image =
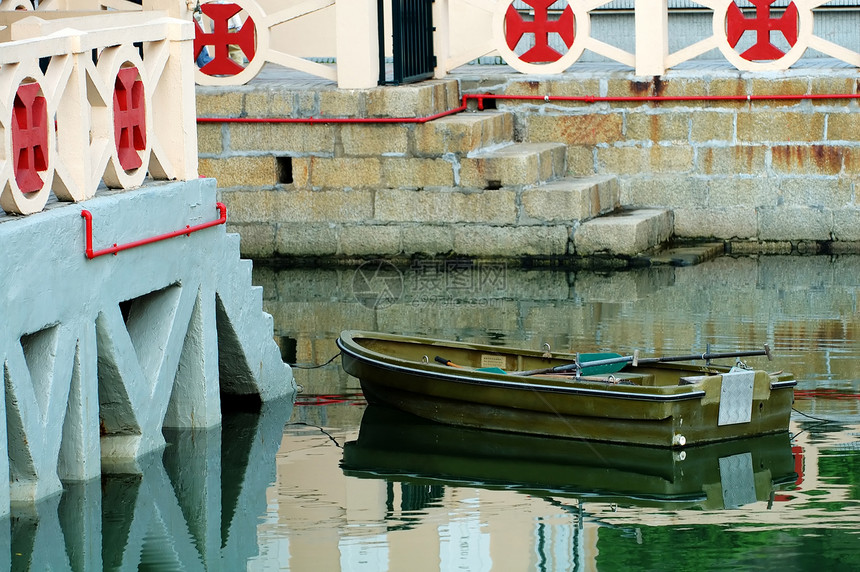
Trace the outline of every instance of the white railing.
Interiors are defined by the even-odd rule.
[[[596,14],[604,15],[612,0],[434,0],[434,47],[437,58],[436,77],[442,77],[456,68],[483,56],[497,55],[517,71],[530,74],[558,74],[590,52],[631,67],[638,76],[655,76],[714,50],[741,71],[786,70],[811,49],[860,68],[860,53],[816,34],[815,20],[831,0],[758,0],[755,7],[749,0],[688,0],[701,16],[711,18],[710,30],[690,44],[670,51],[670,12],[667,0],[638,0],[634,2],[627,47],[621,47],[592,33],[592,20]],[[143,10],[166,10],[171,16],[196,20],[195,56],[203,54],[195,78],[199,85],[240,85],[257,76],[267,62],[335,81],[343,88],[367,88],[376,85],[379,75],[379,42],[376,0],[199,0],[143,0]],[[37,9],[80,9],[85,6],[140,10],[141,6],[125,0],[46,0]],[[6,0],[2,7],[26,5],[28,0]],[[860,11],[846,13],[860,20]],[[390,30],[386,30],[383,36],[390,43]]]
[[[669,10],[667,0],[636,0],[631,35],[636,38],[634,51],[627,51],[599,40],[591,34],[591,19],[594,12],[609,5],[612,0],[560,0],[550,4],[547,0],[524,0],[516,4],[529,7],[526,16],[513,8],[514,0],[436,0],[435,24],[437,28],[436,54],[440,62],[437,78],[470,61],[497,52],[513,69],[530,74],[556,74],[565,70],[587,50],[629,66],[640,76],[658,76],[682,63],[716,49],[737,69],[748,71],[785,70],[795,64],[809,48],[856,66],[860,66],[860,54],[814,34],[814,10],[827,4],[829,0],[792,0],[786,8],[771,8],[772,1],[757,2],[762,7],[753,11],[750,2],[730,0],[691,0],[712,16],[712,33],[693,44],[669,53]],[[551,45],[544,35],[548,32],[556,41]],[[538,20],[547,22],[538,26]]]
[[[186,21],[167,17],[165,13],[100,12],[93,13],[2,11],[0,15],[0,138],[0,206],[8,213],[30,214],[43,209],[52,191],[62,201],[82,201],[92,197],[101,183],[111,188],[130,188],[142,185],[147,174],[156,179],[192,179],[197,177],[195,102],[192,56],[193,27]]]

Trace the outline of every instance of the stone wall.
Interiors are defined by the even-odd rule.
[[[321,118],[422,117],[457,107],[462,92],[508,95],[595,96],[683,96],[689,100],[665,102],[573,102],[496,100],[496,110],[472,110],[429,122],[372,124],[208,123],[199,124],[200,173],[217,178],[222,200],[228,205],[230,227],[242,234],[243,254],[257,258],[355,258],[375,256],[450,255],[570,258],[579,256],[574,235],[584,222],[620,207],[668,209],[674,214],[673,236],[684,239],[721,239],[737,252],[856,251],[860,246],[860,199],[858,193],[860,154],[860,116],[856,99],[733,101],[701,101],[699,96],[858,93],[856,70],[810,68],[775,74],[749,74],[732,70],[674,71],[659,79],[641,81],[629,72],[577,72],[546,78],[500,73],[501,66],[467,66],[450,80],[366,90],[338,90],[331,84],[301,86],[272,82],[237,89],[197,88],[199,117]]]
[[[860,233],[860,119],[857,99],[734,101],[700,101],[697,96],[840,94],[858,94],[857,70],[823,70],[814,68],[773,74],[701,71],[673,72],[664,77],[642,82],[628,73],[598,76],[592,73],[568,74],[562,78],[532,80],[518,76],[476,77],[460,80],[464,91],[515,95],[608,96],[612,97],[661,96],[691,97],[689,101],[642,103],[538,103],[498,100],[498,107],[514,113],[516,137],[525,141],[560,141],[568,145],[568,170],[576,175],[611,174],[619,176],[621,205],[670,208],[674,213],[675,236],[686,238],[714,237],[733,241],[734,249],[783,251],[806,241],[811,249],[857,250]]]

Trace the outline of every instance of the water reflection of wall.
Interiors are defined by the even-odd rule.
[[[467,480],[430,478],[407,462],[399,476],[355,476],[330,469],[347,456],[324,436],[307,428],[288,429],[278,460],[280,489],[270,491],[269,532],[261,532],[262,538],[290,538],[280,561],[293,570],[474,570],[497,569],[526,570],[593,570],[615,561],[613,555],[625,554],[634,561],[637,550],[651,555],[667,550],[687,563],[694,562],[695,549],[689,541],[672,543],[671,534],[684,530],[700,540],[711,531],[744,531],[747,546],[760,546],[770,532],[783,531],[783,538],[770,548],[791,551],[807,537],[834,535],[850,543],[860,519],[855,491],[819,471],[818,462],[842,444],[856,444],[856,429],[829,433],[805,433],[805,427],[793,422],[791,432],[800,436],[792,450],[798,454],[798,482],[784,481],[774,490],[781,473],[773,464],[754,462],[756,495],[740,504],[725,504],[728,498],[737,499],[738,473],[719,465],[717,479],[701,481],[701,494],[663,502],[648,495],[580,497],[543,491],[537,486],[516,492],[516,483],[506,486],[498,481],[483,486]],[[340,444],[357,438],[353,429],[334,429],[333,434]],[[724,544],[712,547],[729,560],[737,554]],[[693,462],[700,451],[693,448],[682,463]],[[431,454],[423,466],[435,466],[437,459]],[[659,527],[667,527],[665,537],[653,534]]]
[[[773,256],[756,258],[721,258],[692,267],[658,267],[606,273],[518,269],[496,262],[422,261],[409,268],[376,267],[367,284],[381,292],[399,277],[400,291],[394,303],[372,305],[356,298],[356,269],[278,270],[256,267],[254,281],[264,287],[265,309],[274,316],[276,335],[295,341],[296,362],[322,363],[338,352],[333,342],[342,329],[367,329],[538,347],[545,342],[560,350],[638,350],[659,355],[703,350],[709,342],[719,351],[737,348],[754,349],[767,341],[779,356],[777,367],[795,372],[800,381],[820,385],[857,382],[856,363],[860,317],[860,256],[812,257]],[[338,366],[311,374],[296,371],[296,380],[312,393],[334,392],[350,382]]]
[[[139,472],[131,474],[112,474],[84,483],[65,484],[63,492],[35,505],[13,506],[11,516],[0,521],[0,561],[10,562],[13,570],[72,570],[79,571],[123,569],[244,570],[246,561],[257,553],[257,519],[266,512],[266,490],[275,478],[274,460],[285,423],[292,411],[292,402],[280,400],[264,404],[261,414],[225,415],[222,427],[206,430],[166,430],[167,449],[140,459]]]

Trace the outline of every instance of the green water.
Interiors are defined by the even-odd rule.
[[[860,570],[860,257],[765,257],[717,260],[694,267],[645,269],[615,273],[528,271],[497,263],[423,261],[405,269],[375,261],[354,269],[326,270],[256,268],[254,280],[264,288],[264,306],[275,317],[275,334],[288,360],[308,366],[325,362],[337,353],[334,340],[342,329],[367,329],[527,347],[587,352],[639,350],[643,356],[757,349],[767,342],[775,353],[774,363],[750,357],[749,366],[794,371],[799,385],[789,435],[673,454],[641,454],[634,450],[501,436],[418,423],[365,406],[357,381],[342,372],[338,359],[320,368],[294,370],[303,390],[296,403],[272,403],[259,415],[229,415],[215,431],[170,431],[165,452],[142,460],[137,474],[113,475],[87,485],[68,485],[64,494],[30,507],[15,507],[0,531],[0,570],[138,570],[781,570]]]

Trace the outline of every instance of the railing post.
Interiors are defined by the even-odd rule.
[[[379,44],[376,0],[337,0],[335,8],[336,12],[336,48],[338,87],[348,89],[362,89],[376,87],[379,77]]]
[[[449,57],[450,44],[449,9],[449,0],[435,0],[433,7],[433,18],[434,28],[433,39],[434,53],[436,57],[436,64],[434,72],[434,78],[444,78],[447,74],[447,64]]]
[[[668,55],[668,0],[635,0],[635,72],[637,76],[662,76],[665,72],[666,59]]]
[[[198,177],[195,72],[193,49],[194,29],[188,22],[172,18],[167,25],[169,32],[167,43],[168,56],[162,75],[152,99],[155,112],[153,128],[163,148],[153,155],[149,167],[151,175],[157,179],[191,180]]]

